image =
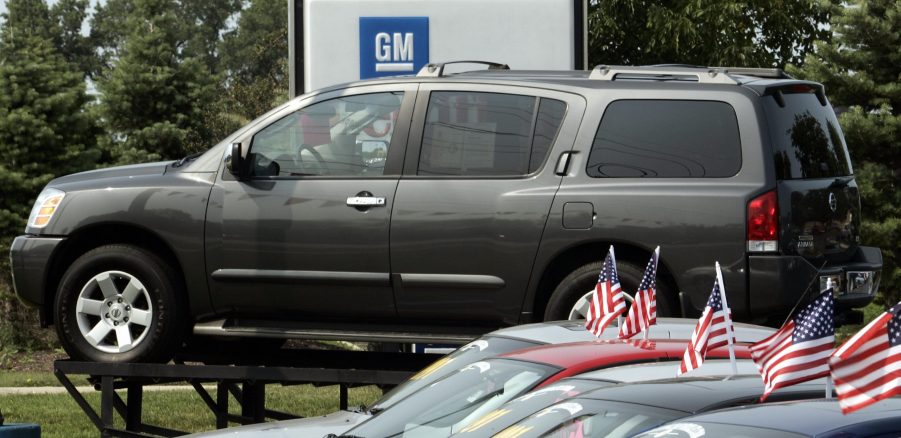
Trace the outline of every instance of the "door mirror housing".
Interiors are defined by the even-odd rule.
[[[244,162],[242,154],[242,146],[241,142],[231,143],[231,151],[227,161],[227,166],[231,174],[240,180],[243,176]]]

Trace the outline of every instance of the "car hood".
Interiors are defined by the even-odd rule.
[[[55,179],[47,185],[51,187],[58,187],[75,183],[122,178],[130,178],[139,176],[154,175],[162,175],[171,161],[166,161],[113,167],[100,169],[77,173],[60,177]]]
[[[319,438],[331,434],[340,435],[367,419],[371,416],[363,412],[343,411],[338,411],[323,416],[256,424],[188,435],[192,437],[202,437],[207,438],[216,437],[223,438],[228,437],[243,438],[247,437],[286,438],[302,437]]]

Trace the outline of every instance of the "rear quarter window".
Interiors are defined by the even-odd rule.
[[[737,119],[732,105],[717,101],[666,100],[620,100],[611,103],[605,111],[590,151],[586,172],[590,177],[603,178],[710,178],[731,177],[741,169],[741,146]]]
[[[770,134],[777,178],[781,180],[828,178],[852,175],[852,169],[845,141],[834,112],[830,105],[821,105],[815,94],[810,92],[783,93],[785,106],[781,107],[774,98],[767,96],[764,100],[764,107]]]

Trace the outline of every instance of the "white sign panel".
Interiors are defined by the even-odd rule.
[[[575,64],[575,1],[569,0],[303,0],[303,39],[304,91],[310,91],[340,83],[387,75],[414,74],[426,63],[462,60],[480,60],[507,64],[514,69],[537,69],[560,70],[573,69]]]

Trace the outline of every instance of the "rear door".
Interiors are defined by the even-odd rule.
[[[207,224],[207,260],[214,306],[220,312],[241,316],[275,318],[303,321],[314,319],[387,318],[395,316],[388,247],[390,214],[401,169],[416,84],[357,87],[315,96],[275,114],[242,139],[251,176],[237,182],[228,172],[222,172],[211,194]]]
[[[541,237],[561,176],[555,174],[555,166],[562,154],[571,150],[585,105],[583,98],[575,95],[523,87],[464,84],[424,84],[420,88],[403,176],[397,190],[391,224],[391,256],[398,313],[402,318],[450,321],[482,322],[488,325],[517,322]]]
[[[763,100],[772,146],[778,187],[780,236],[780,248],[784,254],[799,255],[812,260],[817,267],[825,261],[832,263],[845,261],[853,256],[859,241],[860,208],[858,188],[853,176],[850,159],[842,133],[832,107],[825,100],[821,103],[816,94],[818,90],[812,85],[794,85],[778,90],[785,105],[781,106],[776,98],[767,95]]]

